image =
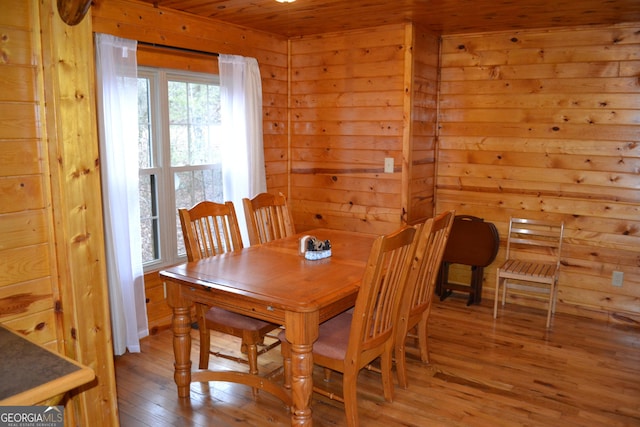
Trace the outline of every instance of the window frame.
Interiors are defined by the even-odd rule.
[[[175,173],[179,172],[211,169],[215,163],[175,166],[171,166],[170,129],[168,87],[169,81],[176,81],[220,86],[220,80],[218,75],[206,73],[186,71],[166,68],[143,66],[138,66],[138,78],[146,78],[149,83],[149,111],[151,123],[150,160],[152,164],[149,168],[139,168],[140,179],[152,175],[156,176],[156,190],[158,225],[158,259],[142,263],[144,272],[154,271],[168,266],[177,264],[187,261],[186,253],[181,256],[178,252],[178,245],[179,221],[176,204]]]

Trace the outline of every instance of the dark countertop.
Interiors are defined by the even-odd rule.
[[[24,337],[3,327],[0,327],[0,405],[34,405],[90,381],[95,377],[92,370],[70,359],[58,354],[30,341]]]

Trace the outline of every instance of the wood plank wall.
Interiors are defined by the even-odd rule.
[[[437,84],[439,37],[409,25],[394,25],[359,31],[344,32],[305,37],[291,41],[291,64],[292,72],[291,95],[291,197],[296,225],[299,230],[324,227],[386,234],[403,223],[427,218],[433,215]],[[384,173],[384,158],[394,159],[394,173]]]
[[[431,58],[431,71],[435,69],[437,46],[430,52],[418,53],[413,49],[414,35],[412,25],[390,25],[362,31],[344,32],[305,37],[291,41],[291,194],[294,220],[299,230],[324,227],[385,234],[408,220],[409,200],[409,183],[411,177],[416,197],[426,194],[428,203],[432,188],[424,189],[426,181],[410,176],[411,148],[411,125],[415,124],[417,139],[422,146],[430,138],[418,124],[424,117],[412,117],[413,100],[422,103],[424,84],[413,90],[413,64]],[[385,157],[394,159],[394,173],[384,173]],[[421,79],[435,77],[426,67],[417,70]],[[416,150],[415,156],[419,164],[431,156]],[[420,166],[414,172],[421,173]]]
[[[102,229],[99,168],[96,162],[98,155],[93,77],[91,65],[93,58],[90,19],[70,28],[59,18],[55,0],[2,0],[0,19],[0,322],[30,339],[92,368],[96,375],[96,380],[69,393],[65,406],[65,424],[73,425],[117,426],[117,408],[104,258],[104,245]]]
[[[1,49],[0,64],[0,170],[0,282],[0,322],[11,328],[20,332],[32,340],[53,350],[59,350],[60,325],[55,312],[55,304],[59,299],[55,255],[52,249],[55,244],[48,177],[48,161],[45,135],[39,131],[40,107],[43,101],[38,90],[42,88],[42,76],[38,66],[42,65],[38,44],[38,22],[32,22],[38,11],[36,3],[13,0],[3,2],[3,12],[0,16]]]
[[[417,27],[412,30],[413,41],[412,56],[412,62],[409,66],[410,75],[405,79],[407,86],[405,93],[412,93],[411,108],[405,112],[405,117],[411,119],[410,134],[405,145],[410,154],[410,158],[408,174],[408,203],[407,222],[411,223],[429,218],[434,215],[435,197],[435,170],[437,123],[437,110],[439,50],[440,37],[434,34]]]
[[[436,210],[456,209],[457,213],[477,215],[496,224],[501,235],[506,234],[509,215],[517,215],[566,221],[566,234],[559,288],[559,310],[633,323],[640,321],[640,124],[640,23],[617,26],[443,36],[442,43]],[[495,280],[495,266],[504,259],[503,247],[493,265],[485,270],[486,292],[491,299]],[[624,282],[621,288],[611,286],[613,270],[624,272]]]

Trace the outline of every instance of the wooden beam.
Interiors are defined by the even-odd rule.
[[[65,355],[93,369],[98,380],[81,388],[72,400],[78,425],[118,426],[118,419],[105,261],[99,162],[95,101],[93,37],[91,19],[86,19],[74,27],[66,25],[57,14],[55,0],[43,0],[39,7],[39,18],[33,19],[41,25],[42,85],[43,89],[42,102],[43,133],[48,141],[51,200],[53,207],[54,238],[60,300],[56,312],[62,326],[63,351]]]

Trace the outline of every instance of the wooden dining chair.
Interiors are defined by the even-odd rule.
[[[354,309],[342,313],[320,324],[318,340],[313,344],[313,362],[318,365],[343,374],[342,396],[338,396],[314,385],[314,391],[344,403],[348,427],[358,426],[356,384],[359,371],[380,356],[384,398],[388,401],[393,400],[392,359],[394,344],[394,326],[397,319],[397,313],[412,254],[415,248],[413,244],[416,227],[406,226],[395,232],[378,238],[374,241],[361,282]],[[291,347],[282,331],[280,334],[285,371],[285,388],[291,385]]]
[[[412,330],[416,329],[416,336],[422,362],[428,363],[429,359],[427,327],[440,266],[453,223],[455,215],[455,211],[447,211],[429,219],[418,227],[416,242],[416,248],[409,271],[406,285],[401,302],[399,311],[396,332],[395,354],[396,368],[399,385],[404,388],[408,386],[405,351],[407,338]]]
[[[269,346],[262,346],[265,335],[280,326],[236,313],[217,307],[209,307],[199,304],[196,308],[200,339],[200,352],[199,369],[208,369],[210,354],[231,360],[248,364],[250,373],[258,375],[258,356],[279,344],[277,340]],[[202,201],[190,209],[178,209],[187,255],[188,261],[195,261],[204,258],[218,255],[243,248],[241,236],[233,203],[228,201],[223,204],[208,201]],[[210,330],[212,330],[242,338],[242,348],[247,354],[247,360],[220,352],[210,352]],[[258,351],[258,345],[263,347]]]
[[[269,193],[260,193],[251,199],[247,198],[243,198],[243,204],[249,239],[251,245],[259,244],[290,236],[296,233],[294,224],[288,206],[286,197],[281,193],[277,195]]]
[[[502,307],[505,303],[508,289],[514,289],[529,296],[539,297],[546,294],[547,312],[546,328],[550,327],[551,317],[555,310],[555,306],[559,274],[564,227],[564,222],[511,217],[509,225],[506,252],[506,260],[497,270],[494,303],[494,318],[497,318],[499,293],[502,286]]]

